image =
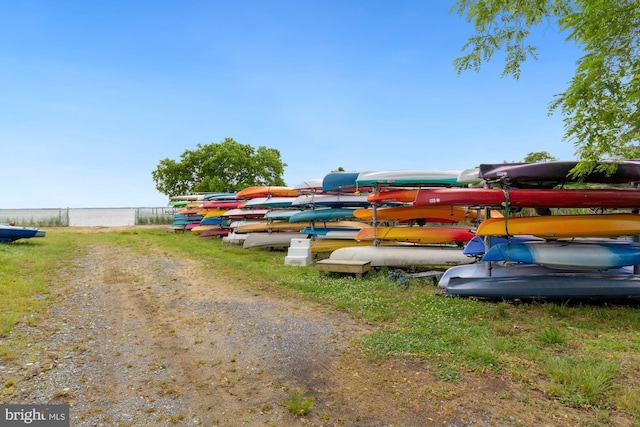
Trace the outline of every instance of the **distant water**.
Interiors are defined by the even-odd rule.
[[[58,219],[58,222],[64,225],[68,222],[68,226],[127,226],[136,224],[136,218],[163,216],[173,216],[174,212],[173,208],[167,207],[160,207],[156,208],[74,208],[52,209],[0,209],[0,222],[32,223],[37,224],[45,220],[53,218]]]

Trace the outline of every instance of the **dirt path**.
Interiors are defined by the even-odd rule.
[[[8,339],[30,344],[19,359],[0,367],[0,376],[6,388],[2,403],[71,403],[72,426],[151,426],[162,425],[207,426],[325,426],[526,425],[535,419],[518,420],[518,407],[507,416],[499,408],[499,394],[517,393],[496,377],[459,385],[455,394],[419,364],[396,361],[373,363],[361,351],[356,341],[359,335],[373,331],[372,327],[312,303],[278,298],[256,291],[255,287],[202,271],[195,262],[175,259],[163,254],[136,255],[110,247],[95,246],[68,270],[60,273],[60,289],[54,289],[56,301],[37,327],[19,324]],[[314,399],[309,414],[295,417],[288,407],[294,394]]]

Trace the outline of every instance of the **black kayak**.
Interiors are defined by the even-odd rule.
[[[580,162],[576,161],[564,161],[529,163],[515,163],[483,164],[479,165],[479,177],[489,183],[495,183],[518,188],[552,188],[567,183],[576,183],[580,182],[602,184],[628,184],[640,181],[640,160],[624,160],[617,163],[617,170],[608,176],[605,172],[594,171],[581,177],[570,176],[570,171]],[[615,162],[598,161],[596,166],[610,165]]]

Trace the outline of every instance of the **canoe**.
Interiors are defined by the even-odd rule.
[[[300,195],[300,191],[288,186],[251,186],[253,187],[248,187],[236,193],[236,199],[249,199],[257,197],[266,197],[270,196],[287,197],[294,197]]]
[[[566,241],[560,242],[510,242],[497,244],[489,249],[481,261],[503,261],[536,264],[555,269],[573,269],[602,270],[640,264],[640,244],[624,243],[604,243],[596,242],[586,243]]]
[[[257,197],[247,200],[244,205],[245,208],[252,208],[261,207],[270,208],[287,207],[291,206],[296,197],[291,196],[287,197],[281,196],[271,196],[267,197]]]
[[[291,232],[283,231],[281,232],[264,232],[250,233],[246,234],[246,238],[244,239],[243,246],[244,249],[259,247],[289,247],[292,239],[298,239],[303,236],[298,232]]]
[[[625,184],[640,181],[640,160],[625,160],[617,163],[617,170],[609,176],[602,172],[595,171],[580,178],[570,176],[570,171],[579,163],[575,161],[564,161],[529,163],[515,163],[483,164],[479,165],[480,172],[479,176],[487,182],[494,182],[517,187],[529,187],[550,188],[565,183],[579,182],[611,184]],[[613,163],[606,161],[597,162],[597,166],[607,166]]]
[[[433,226],[417,227],[400,227],[365,227],[359,231],[355,240],[365,240],[369,241],[376,240],[389,240],[403,242],[408,242],[422,244],[437,244],[455,242],[466,242],[472,239],[475,235],[465,227],[437,227]]]
[[[422,185],[435,186],[457,186],[461,170],[394,170],[390,171],[364,171],[359,173],[356,182],[358,186],[389,185],[396,186],[418,186]]]
[[[337,207],[365,207],[370,205],[366,195],[340,194],[311,194],[307,195],[302,195],[295,198],[292,202],[291,206],[295,207],[310,206]]]
[[[465,264],[471,262],[470,258],[463,255],[461,249],[442,247],[433,247],[402,245],[386,245],[376,246],[370,245],[368,246],[352,246],[340,248],[332,252],[329,258],[333,260],[354,260],[371,261],[371,267],[391,266],[400,267],[435,265],[441,266],[446,265],[456,265]]]
[[[640,208],[640,190],[634,189],[625,190],[619,189],[515,189],[463,188],[448,188],[446,189],[419,189],[413,204],[417,206],[437,206],[441,205],[503,207],[509,206],[535,208],[539,207],[554,208]]]
[[[243,233],[265,232],[272,231],[296,231],[298,232],[311,224],[308,222],[292,223],[288,221],[260,221],[262,222],[241,225],[236,228],[236,232]]]
[[[615,213],[610,214],[561,215],[513,217],[505,218],[491,218],[484,221],[477,228],[476,235],[481,236],[532,235],[548,239],[592,237],[601,237],[610,238],[622,236],[631,236],[640,235],[640,215],[629,213]]]
[[[31,238],[38,237],[45,237],[46,231],[31,227],[25,227],[15,226],[7,224],[0,224],[0,242],[12,242],[21,239]]]
[[[532,277],[538,275],[551,275],[559,272],[568,273],[580,273],[585,274],[585,271],[561,270],[553,269],[535,264],[518,264],[504,265],[485,263],[481,262],[458,266],[454,266],[446,270],[439,280],[438,287],[445,288],[450,284],[452,280],[461,278],[468,279],[472,279],[514,277]],[[598,273],[606,274],[606,276],[629,275],[633,275],[633,268],[629,267],[621,267],[623,268],[606,270]],[[491,269],[487,270],[490,265]]]
[[[504,277],[452,278],[445,289],[446,294],[467,297],[504,298],[533,298],[556,299],[619,299],[640,297],[640,277],[633,275],[615,275],[599,273],[554,273],[550,274]]]
[[[316,209],[304,210],[289,217],[289,222],[319,221],[338,220],[340,219],[353,218],[354,209],[346,208],[324,208],[322,209]]]
[[[376,208],[376,219],[379,221],[397,221],[422,220],[430,222],[453,223],[463,221],[474,221],[477,217],[477,211],[455,206],[397,206],[399,207]],[[354,216],[359,219],[370,221],[373,219],[373,209],[359,209],[354,211]]]

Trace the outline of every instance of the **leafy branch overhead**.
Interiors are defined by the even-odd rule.
[[[606,159],[640,158],[640,2],[636,0],[457,0],[452,10],[472,24],[476,32],[463,47],[464,55],[454,60],[454,66],[459,73],[471,69],[479,71],[483,62],[488,62],[497,51],[505,51],[504,76],[509,75],[518,80],[521,73],[521,64],[529,58],[537,59],[537,49],[526,42],[532,28],[541,25],[553,25],[566,35],[565,40],[574,43],[585,53],[577,62],[575,75],[564,92],[556,95],[548,110],[550,114],[559,109],[564,116],[564,140],[572,142],[581,161],[576,172],[584,173],[592,169],[596,161]]]
[[[286,163],[282,162],[279,150],[261,146],[256,150],[253,146],[240,144],[231,138],[226,138],[223,142],[204,145],[198,144],[196,150],[185,150],[178,161],[167,158],[161,160],[157,168],[151,173],[158,191],[166,195],[171,196],[201,192],[235,192],[250,186],[263,185],[285,185],[282,177]]]

